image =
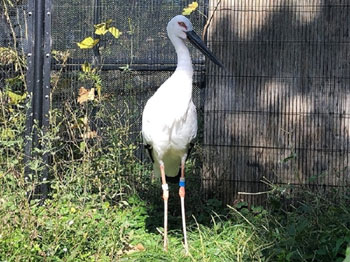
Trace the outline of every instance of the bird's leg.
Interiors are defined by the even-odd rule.
[[[186,229],[185,210],[185,165],[186,157],[185,155],[182,159],[181,164],[181,175],[179,184],[180,188],[179,187],[179,192],[181,203],[182,224],[183,226],[184,244],[185,252],[187,256],[188,252],[187,233]]]
[[[163,163],[161,163],[160,166],[161,175],[162,183],[163,194],[164,206],[164,250],[167,251],[168,247],[168,240],[167,236],[168,224],[168,206],[169,192],[168,185],[166,182],[165,172]]]

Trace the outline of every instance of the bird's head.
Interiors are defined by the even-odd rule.
[[[201,39],[195,32],[193,28],[192,24],[189,19],[182,15],[178,15],[176,16],[170,20],[167,26],[167,31],[170,38],[170,39],[179,38],[183,40],[187,39],[198,49],[206,56],[217,65],[223,68],[224,68],[223,64],[216,58],[206,46],[204,42]]]
[[[190,31],[193,31],[193,28],[192,24],[189,19],[182,15],[177,15],[168,22],[167,29],[168,35],[173,35],[180,38],[184,40],[188,38],[187,37],[186,33]]]

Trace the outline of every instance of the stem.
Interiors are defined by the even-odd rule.
[[[203,29],[202,38],[203,39],[205,39],[206,34],[209,26],[214,16],[215,12],[216,12],[218,7],[222,0],[219,0],[217,3],[217,4],[214,9],[211,16],[207,21]]]
[[[8,12],[8,8],[7,4],[5,0],[2,0],[4,8],[4,14],[6,18],[8,24],[10,28],[11,34],[13,41],[13,45],[16,55],[16,61],[18,64],[19,69],[21,77],[23,81],[23,86],[24,84],[25,89],[27,89],[27,87],[25,79],[25,74],[23,71],[23,61],[21,61],[19,54],[18,56],[17,47],[17,37],[12,23]]]
[[[0,98],[1,106],[3,118],[3,121],[4,125],[6,131],[7,129],[6,113],[5,110],[4,105],[5,105],[3,101],[3,97],[1,93]],[[6,165],[8,168],[9,164],[9,151],[7,146],[6,148]]]

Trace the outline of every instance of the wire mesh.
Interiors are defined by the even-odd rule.
[[[350,186],[349,159],[350,85],[350,6],[347,0],[264,0],[258,1],[206,0],[198,1],[200,9],[189,16],[199,34],[207,22],[206,13],[211,20],[207,36],[209,46],[226,67],[227,73],[210,63],[205,63],[204,57],[196,50],[191,48],[192,57],[195,67],[194,96],[202,126],[200,137],[204,153],[201,186],[206,198],[215,197],[228,204],[242,198],[253,204],[262,204],[266,195],[258,193],[270,189],[262,180],[284,185],[291,194],[306,186],[316,191],[343,192]],[[52,91],[52,109],[60,109],[63,102],[75,103],[80,87],[92,88],[92,82],[80,80],[81,65],[86,61],[93,64],[94,50],[81,50],[76,45],[87,36],[94,36],[94,24],[113,19],[112,24],[124,33],[118,39],[108,36],[101,36],[100,43],[102,89],[104,93],[117,97],[121,107],[129,107],[129,114],[125,116],[132,123],[134,139],[140,144],[141,114],[145,102],[171,73],[176,63],[176,57],[172,46],[166,35],[166,25],[170,18],[177,14],[192,1],[144,0],[140,1],[104,0],[75,1],[59,0],[53,2],[52,29],[52,51],[69,52],[68,60],[64,64],[59,59],[52,62],[51,83],[60,72],[60,80]],[[22,1],[9,11],[17,37],[16,48],[26,51],[25,20],[26,1]],[[14,46],[14,40],[4,13],[0,11],[0,46]],[[13,74],[13,68],[0,65],[0,89],[5,87],[7,78]],[[137,154],[140,159],[145,160],[144,150],[140,149]],[[133,70],[120,70],[127,65]]]
[[[123,33],[118,39],[108,36],[101,36],[100,42],[101,66],[100,76],[102,81],[102,94],[114,97],[116,112],[119,108],[124,112],[128,112],[124,116],[130,126],[130,139],[140,147],[136,152],[137,157],[144,162],[149,162],[141,137],[141,122],[142,112],[147,100],[157,89],[173,72],[176,66],[176,53],[166,34],[166,25],[173,16],[181,14],[183,10],[191,1],[122,1],[118,0],[108,1],[75,1],[75,2],[59,0],[53,3],[52,30],[53,48],[54,52],[69,52],[69,57],[66,64],[59,60],[54,61],[52,68],[52,80],[59,74],[59,80],[52,93],[52,107],[58,109],[65,103],[76,103],[80,87],[91,88],[94,83],[87,81],[83,82],[79,76],[82,71],[81,65],[85,62],[93,63],[94,49],[83,50],[78,48],[77,43],[89,36],[94,37],[94,24],[104,22],[112,18],[112,25],[119,29]],[[202,115],[204,103],[205,60],[202,54],[194,48],[190,47],[195,71],[194,75],[193,98],[198,112]],[[199,1],[199,11],[191,14],[190,19],[197,33],[201,34],[206,21],[207,1]],[[199,185],[198,176],[189,178]],[[131,182],[136,180],[131,177]]]
[[[171,64],[172,65],[176,64],[176,56],[173,47],[167,37],[166,32],[166,26],[169,20],[174,16],[182,13],[183,8],[191,1],[122,1],[118,0],[108,1],[104,1],[75,2],[59,0],[54,2],[53,27],[53,50],[71,50],[73,58],[79,61],[84,60],[90,61],[93,54],[92,50],[82,50],[77,47],[76,43],[88,36],[92,36],[94,29],[94,19],[98,16],[97,21],[104,22],[109,19],[113,20],[112,25],[116,27],[123,32],[122,36],[117,40],[107,36],[103,36],[100,41],[103,52],[103,63],[107,64],[111,63],[116,64],[148,64],[154,67],[161,65]],[[199,1],[200,11],[191,15],[191,20],[196,30],[200,32],[204,26],[205,18],[203,14],[206,8],[205,1]],[[203,56],[193,48],[192,53],[192,57],[195,64],[202,64],[204,60]],[[97,15],[94,11],[97,7],[99,11]]]
[[[0,46],[1,50],[0,63],[0,90],[4,90],[6,86],[6,81],[17,76],[16,69],[16,60],[15,56],[10,50],[18,51],[20,55],[23,54],[27,46],[27,43],[25,33],[25,21],[26,1],[23,1],[14,6],[8,5],[0,5]],[[19,85],[14,87],[13,91],[17,91],[16,88],[21,89],[21,92],[23,88]]]

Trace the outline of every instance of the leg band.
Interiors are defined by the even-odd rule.
[[[181,187],[185,187],[185,178],[184,177],[180,177],[179,186]]]

